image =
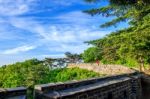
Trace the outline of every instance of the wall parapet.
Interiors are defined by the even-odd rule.
[[[53,83],[38,85],[35,86],[34,99],[141,99],[142,94],[141,89],[142,91],[141,84],[141,78],[144,75],[138,72],[134,72],[134,73],[118,75],[104,77],[87,79],[88,80],[74,81],[76,80],[68,82],[61,83],[63,82],[57,83]],[[27,97],[27,89],[23,87],[17,87],[19,88],[14,88],[0,89],[0,99],[26,99]],[[145,99],[147,98],[142,98]]]
[[[53,83],[40,85],[36,85],[35,88],[35,99],[141,99],[141,83],[140,79],[141,74],[137,72],[133,72],[135,73],[126,74],[111,76],[104,77],[100,78],[94,78],[86,80],[76,81],[60,83]]]
[[[27,89],[24,87],[19,87],[17,88],[7,88],[3,89],[5,88],[0,88],[0,99],[26,99],[27,95],[26,97]]]

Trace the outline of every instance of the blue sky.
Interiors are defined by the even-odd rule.
[[[90,46],[83,43],[85,41],[94,40],[103,37],[107,34],[118,29],[123,28],[127,26],[125,23],[121,24],[116,28],[112,27],[103,29],[98,27],[99,25],[108,21],[113,18],[104,18],[100,16],[95,16],[93,17],[82,12],[82,10],[90,9],[90,8],[107,5],[109,3],[105,2],[98,4],[88,4],[80,0],[0,0],[0,65],[14,63],[17,61],[22,61],[27,59],[34,58],[42,59],[46,57],[64,57],[64,53],[68,51],[74,53],[81,53]]]

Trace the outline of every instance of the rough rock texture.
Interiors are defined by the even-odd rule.
[[[141,87],[141,83],[140,74],[132,73],[134,74],[128,74],[112,76],[100,78],[95,78],[86,80],[70,82],[66,83],[62,83],[50,84],[39,85],[35,86],[35,99],[142,99],[141,96],[142,96],[141,92],[142,88]]]
[[[142,90],[143,98],[141,99],[150,99],[150,75],[148,75],[144,74],[141,78]]]
[[[135,71],[127,67],[120,65],[104,65],[102,64],[98,65],[93,63],[89,64],[91,63],[85,63],[77,64],[71,63],[70,65],[69,63],[67,67],[69,68],[78,67],[82,69],[92,70],[93,71],[101,74],[114,75],[118,74],[131,73]]]
[[[20,87],[16,88],[9,88],[3,89],[5,88],[0,88],[0,99],[26,99],[27,91],[28,90],[24,87]]]

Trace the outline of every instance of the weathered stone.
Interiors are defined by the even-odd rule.
[[[119,65],[111,65],[107,64],[106,66],[106,64],[102,64],[98,65],[95,63],[81,63],[77,64],[73,63],[69,63],[67,67],[67,68],[71,68],[78,67],[82,69],[92,70],[92,71],[102,74],[113,75],[127,73],[131,73],[135,71],[125,66]]]
[[[0,91],[0,99],[26,99],[26,97],[27,91],[26,93],[27,89],[23,87],[19,87],[17,88],[9,88],[5,89],[1,88]]]
[[[40,97],[39,95],[39,91],[36,91],[35,94],[36,95],[39,97],[34,99],[141,99],[141,88],[140,75],[136,73],[132,73],[130,74],[126,74],[114,76],[99,78],[94,78],[86,80],[70,82],[71,83],[60,83],[55,85],[49,86],[48,87],[50,90],[45,93],[43,92],[40,93]],[[56,90],[51,90],[50,86],[51,87],[55,87],[53,86],[59,86],[58,90],[56,87]],[[44,85],[40,85],[41,88]],[[63,87],[59,87],[61,86],[63,86]],[[38,90],[37,88],[36,90]],[[67,88],[64,88],[65,87]]]

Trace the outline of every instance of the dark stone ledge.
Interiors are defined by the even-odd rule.
[[[5,88],[0,88],[0,99],[26,99],[27,89],[24,87],[18,87],[16,88],[7,88],[3,89]]]

